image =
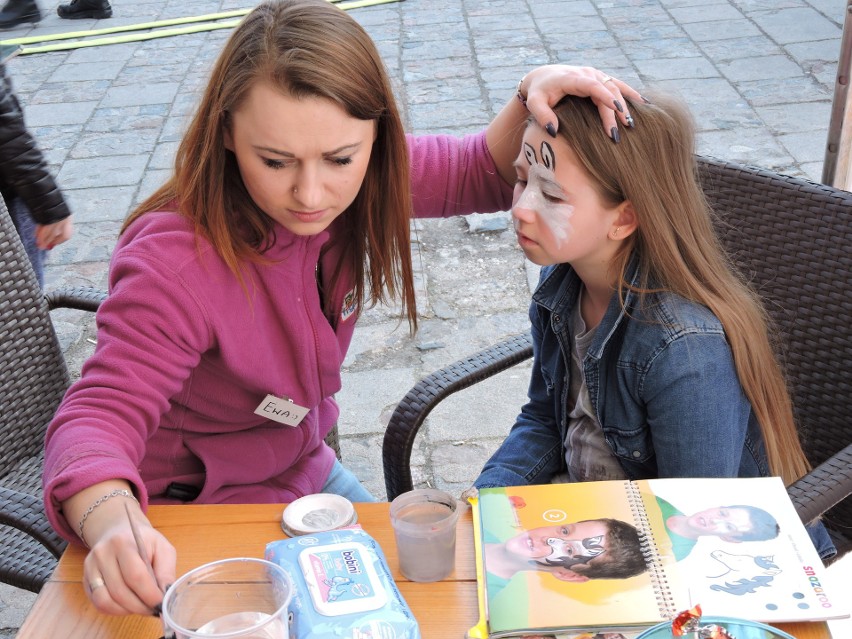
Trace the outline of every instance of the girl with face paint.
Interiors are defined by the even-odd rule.
[[[799,441],[781,368],[770,345],[768,323],[760,300],[729,263],[715,234],[708,206],[696,178],[693,125],[685,106],[661,96],[651,103],[628,101],[632,120],[615,145],[597,135],[597,110],[589,100],[568,96],[555,107],[560,132],[555,138],[531,119],[514,163],[516,175],[512,213],[519,244],[531,261],[543,267],[530,309],[535,354],[528,399],[505,441],[487,463],[474,485],[479,488],[552,482],[673,477],[742,477],[779,475],[790,484],[809,469]],[[836,552],[820,523],[808,529],[823,559]]]

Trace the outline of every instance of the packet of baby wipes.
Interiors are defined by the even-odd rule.
[[[359,528],[346,528],[303,535],[268,543],[264,557],[286,569],[294,581],[295,589],[290,607],[290,628],[293,639],[315,639],[331,637],[343,639],[420,639],[419,627],[393,579],[381,548],[371,536]]]

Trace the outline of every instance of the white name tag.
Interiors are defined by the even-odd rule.
[[[298,405],[288,399],[277,397],[273,395],[267,395],[254,412],[256,414],[279,423],[295,427],[302,421],[309,411],[309,409]]]

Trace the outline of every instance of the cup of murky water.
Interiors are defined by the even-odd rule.
[[[398,552],[400,570],[405,577],[415,582],[432,582],[446,578],[453,571],[455,561],[456,527],[462,505],[452,496],[438,489],[417,489],[400,495],[393,500],[390,507],[390,516]]]
[[[264,560],[251,558],[232,558],[205,564],[183,575],[166,592],[163,603],[163,620],[166,637],[177,639],[214,639],[219,638],[238,639],[289,639],[288,607],[291,600],[294,586],[287,572],[278,565]]]

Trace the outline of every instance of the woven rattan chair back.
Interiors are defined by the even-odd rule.
[[[807,456],[813,465],[821,463],[852,442],[852,422],[849,418],[849,403],[852,398],[852,193],[758,169],[740,167],[708,159],[700,161],[700,174],[706,195],[719,218],[718,229],[726,249],[763,300],[775,325],[776,344],[790,382],[797,424]],[[825,514],[824,520],[832,531],[852,533],[852,500],[846,500]]]
[[[41,477],[43,442],[46,428],[68,385],[68,372],[49,315],[47,304],[5,205],[0,198],[0,398],[0,488],[4,489],[0,528],[0,580],[36,592],[55,566],[55,556],[15,526],[28,527],[5,501],[23,506],[31,497],[38,506],[41,502]],[[52,542],[64,545],[57,537]],[[37,528],[47,522],[38,522]]]

